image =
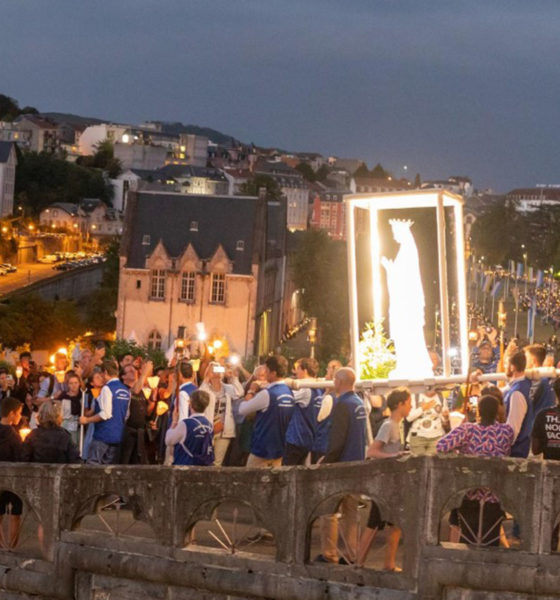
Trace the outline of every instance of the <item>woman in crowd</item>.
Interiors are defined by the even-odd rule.
[[[496,396],[487,394],[482,397],[478,404],[479,423],[463,423],[451,431],[437,443],[437,451],[443,453],[454,452],[467,455],[492,457],[509,456],[515,437],[514,429],[509,424],[497,422],[500,403]],[[501,524],[505,516],[498,499],[489,488],[477,488],[466,493],[459,508],[451,512],[449,521],[452,528],[452,540],[484,546],[497,546],[501,543],[508,545]]]
[[[38,427],[28,435],[23,445],[22,458],[23,462],[54,463],[81,463],[77,445],[73,442],[70,433],[61,427],[62,421],[62,415],[57,405],[51,401],[46,401],[41,405],[38,415]]]
[[[233,401],[237,400],[238,396],[233,386],[222,382],[225,368],[217,362],[211,362],[206,370],[204,380],[199,389],[207,392],[210,397],[209,407],[205,410],[205,415],[214,427],[214,440],[215,466],[222,466],[227,451],[231,440],[235,437],[235,423],[233,413]]]
[[[72,440],[77,446],[79,443],[79,426],[78,421],[81,414],[82,406],[82,383],[80,378],[75,372],[71,371],[66,378],[66,391],[63,391],[59,399],[62,411],[62,427],[71,434]]]

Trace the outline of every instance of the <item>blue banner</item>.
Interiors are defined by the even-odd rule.
[[[536,281],[536,288],[538,288],[542,286],[544,282],[544,271],[539,269],[537,272]]]
[[[523,275],[523,263],[519,263],[518,261],[517,266],[517,272],[516,274],[518,278],[521,278]]]

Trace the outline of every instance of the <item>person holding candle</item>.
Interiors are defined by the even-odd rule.
[[[8,397],[3,400],[0,411],[1,416],[0,423],[0,462],[20,462],[22,455],[22,442],[15,429],[21,419],[23,404],[16,397]],[[9,491],[3,491],[0,495],[0,547],[7,549],[12,549],[18,544],[23,506],[22,501],[17,495]],[[4,536],[2,522],[5,515],[9,515],[7,540]],[[25,433],[22,428],[21,433]]]
[[[66,379],[67,390],[63,392],[59,399],[61,403],[63,420],[62,425],[71,435],[72,439],[75,444],[79,444],[79,431],[78,422],[82,409],[82,403],[81,378],[71,370]]]

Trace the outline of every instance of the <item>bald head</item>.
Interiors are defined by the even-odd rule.
[[[353,369],[349,367],[342,367],[337,370],[334,377],[334,389],[336,394],[339,395],[353,390],[356,377],[355,373]]]

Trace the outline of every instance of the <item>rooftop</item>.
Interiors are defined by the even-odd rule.
[[[171,257],[179,257],[190,243],[193,247],[201,259],[210,259],[220,244],[233,262],[233,272],[240,274],[251,274],[253,247],[253,239],[257,214],[257,198],[244,196],[220,196],[181,194],[143,191],[136,194],[133,210],[129,203],[130,213],[127,223],[128,245],[125,251],[127,268],[145,268],[145,258],[152,253],[160,239]],[[244,251],[235,250],[239,240],[244,240]],[[196,222],[196,232],[190,225]],[[141,244],[148,238],[150,244]]]

